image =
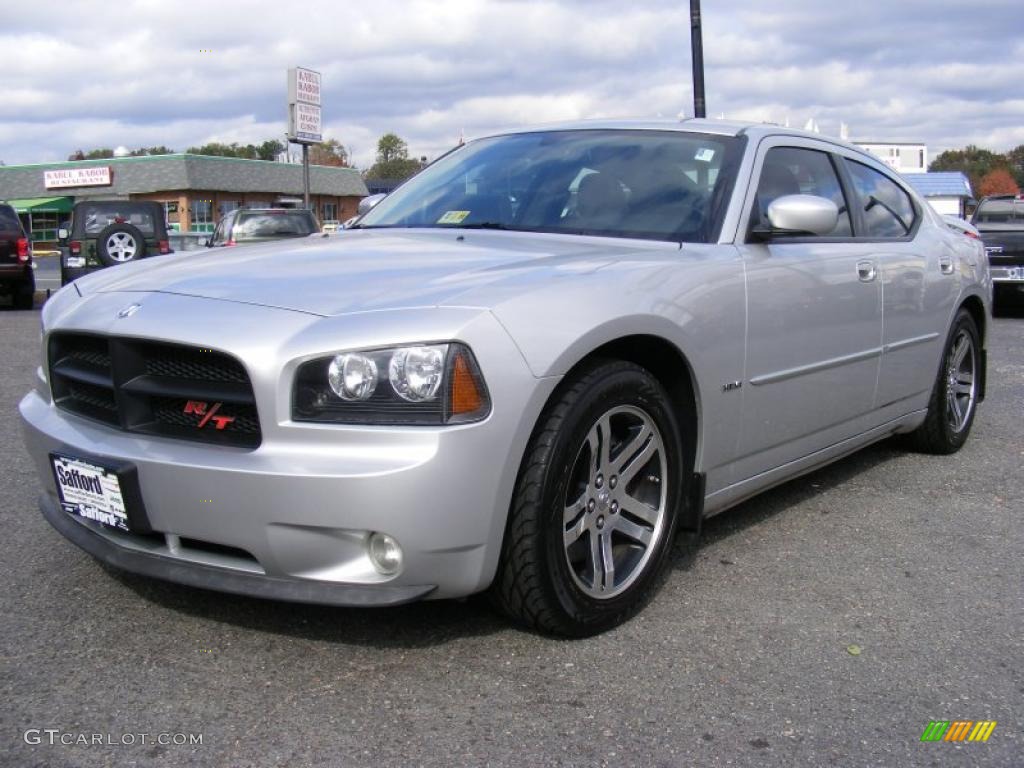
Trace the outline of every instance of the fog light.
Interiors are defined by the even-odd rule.
[[[401,548],[397,541],[390,535],[374,531],[369,537],[367,548],[370,559],[375,568],[383,575],[391,576],[397,574],[401,568],[403,557]]]

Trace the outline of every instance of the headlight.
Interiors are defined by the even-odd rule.
[[[294,421],[389,425],[437,425],[477,421],[486,417],[490,410],[490,401],[484,381],[472,353],[465,345],[455,342],[446,344],[423,344],[372,350],[344,352],[304,362],[298,369],[294,384],[292,414]]]

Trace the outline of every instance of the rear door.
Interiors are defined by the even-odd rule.
[[[922,207],[895,176],[874,165],[867,159],[848,156],[844,160],[851,182],[859,239],[868,248],[868,256],[880,269],[883,307],[883,346],[876,402],[881,418],[893,418],[926,406],[933,386],[950,315],[959,292],[958,257],[942,230],[929,225]]]
[[[795,137],[772,137],[761,142],[754,165],[755,193],[748,196],[744,216],[749,225],[742,251],[747,273],[748,297],[747,365],[743,391],[743,416],[736,478],[750,477],[820,450],[866,429],[871,416],[878,373],[882,331],[881,286],[869,246],[854,238],[854,223],[833,145]],[[767,223],[765,212],[772,199],[789,194],[811,194],[834,200],[840,212],[838,224],[828,236],[785,236],[761,243],[749,232],[754,223]]]

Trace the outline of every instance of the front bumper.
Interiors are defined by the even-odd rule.
[[[507,334],[488,312],[463,324],[458,336],[474,349],[494,401],[491,415],[480,423],[447,427],[363,427],[295,423],[289,419],[289,393],[283,390],[280,362],[249,365],[263,426],[263,443],[253,450],[126,433],[61,410],[51,402],[43,381],[19,403],[25,442],[43,485],[42,512],[55,528],[74,543],[113,566],[190,585],[271,598],[342,605],[390,605],[417,599],[463,596],[485,589],[494,576],[517,467],[536,417],[558,380],[534,378]],[[53,452],[135,466],[147,519],[155,534],[126,534],[71,515],[60,508],[49,456]],[[401,573],[389,578],[375,571],[365,548],[370,532],[391,534],[402,545],[404,560]],[[265,326],[270,315],[279,327],[320,321],[265,308],[238,306],[233,311],[243,327]],[[412,326],[434,338],[453,337],[426,319]],[[172,299],[147,298],[152,323],[159,322],[158,304]],[[207,300],[175,299],[174,304],[198,304]],[[257,359],[236,348],[242,361]],[[357,338],[347,348],[366,346]]]
[[[122,543],[114,542],[85,521],[71,516],[60,508],[53,496],[44,493],[40,498],[39,505],[43,515],[52,526],[74,544],[106,564],[120,569],[185,585],[237,594],[296,602],[353,606],[360,605],[397,605],[423,598],[434,590],[432,586],[413,587],[344,585],[303,580],[277,578],[193,561],[173,554],[172,547],[144,549],[130,543],[131,537],[125,536]]]

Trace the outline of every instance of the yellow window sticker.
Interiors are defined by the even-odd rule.
[[[458,224],[468,217],[471,211],[448,211],[436,222],[439,224]]]

